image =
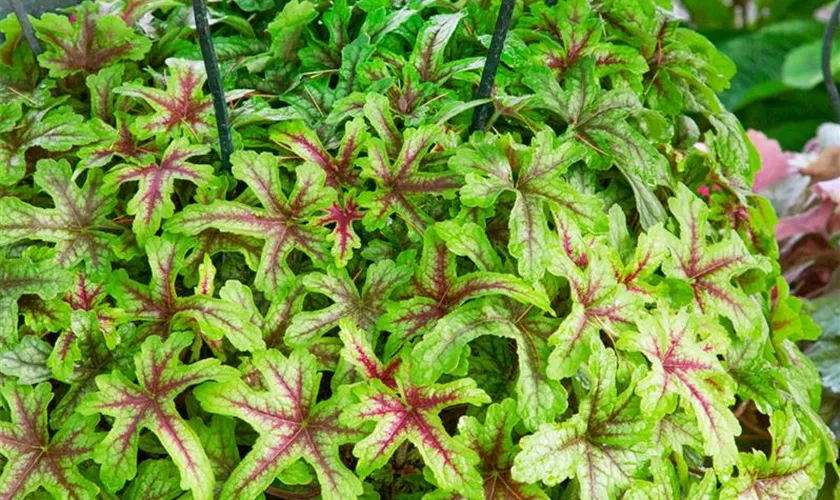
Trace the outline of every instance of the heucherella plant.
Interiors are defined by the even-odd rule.
[[[32,21],[43,52],[33,55],[15,16],[0,22],[0,296],[0,498],[241,500],[278,498],[470,500],[623,499],[785,499],[829,497],[838,472],[836,439],[820,417],[820,375],[796,343],[815,340],[819,333],[781,278],[771,205],[750,190],[760,160],[740,126],[714,95],[726,88],[734,66],[706,40],[672,18],[667,0],[517,0],[490,97],[475,99],[501,0],[447,2],[236,0],[207,3],[236,152],[223,168],[216,121],[189,2],[118,0],[82,4]],[[472,114],[489,109],[486,126],[472,131]]]

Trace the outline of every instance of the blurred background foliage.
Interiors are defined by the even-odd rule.
[[[832,4],[823,0],[681,0],[676,11],[686,19],[687,23],[705,35],[736,63],[738,72],[730,88],[721,97],[725,106],[737,114],[746,128],[759,129],[780,142],[784,149],[799,151],[814,134],[819,124],[835,120],[824,85],[820,65],[821,40]],[[835,43],[833,57],[835,76],[840,76],[840,43]]]

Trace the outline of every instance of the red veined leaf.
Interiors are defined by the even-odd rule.
[[[380,316],[384,313],[391,294],[395,288],[409,279],[410,271],[407,267],[398,265],[388,259],[376,263],[368,267],[365,282],[360,292],[345,269],[336,269],[327,274],[314,273],[304,276],[302,282],[308,291],[327,295],[335,303],[321,310],[300,312],[294,316],[285,336],[285,342],[291,346],[304,346],[317,339],[337,325],[341,318],[350,318],[361,328],[366,331],[373,331]]]
[[[428,228],[424,235],[424,245],[418,268],[407,289],[402,295],[407,299],[393,304],[380,322],[384,329],[392,333],[386,351],[393,352],[405,341],[431,330],[440,319],[470,300],[489,295],[503,295],[527,304],[532,304],[544,310],[550,310],[549,299],[543,290],[532,287],[510,274],[480,271],[458,276],[455,255],[447,249],[445,242],[438,235],[436,229]]]
[[[601,348],[589,359],[589,392],[578,396],[581,402],[577,413],[561,423],[546,424],[535,433],[525,437],[518,443],[523,450],[515,457],[512,472],[514,480],[530,483],[541,481],[550,487],[574,477],[579,485],[579,495],[582,500],[592,500],[621,497],[621,491],[629,486],[635,473],[646,461],[646,443],[650,440],[651,422],[642,417],[631,386],[618,392],[616,376],[617,369],[616,356],[611,349]]]
[[[346,360],[361,373],[365,380],[377,379],[390,388],[396,388],[395,372],[402,363],[401,358],[395,357],[387,363],[381,362],[374,352],[371,345],[367,340],[367,335],[352,321],[343,317],[339,322],[340,328],[339,334],[343,347],[341,353],[342,357]]]
[[[86,77],[85,82],[90,94],[90,115],[94,118],[106,123],[112,123],[117,110],[115,105],[119,96],[113,90],[122,84],[126,68],[126,64],[116,64],[104,67],[96,73]]]
[[[555,347],[549,359],[548,373],[550,377],[559,379],[573,376],[581,364],[588,358],[593,343],[600,343],[600,335],[603,331],[615,341],[623,331],[632,328],[636,318],[643,308],[643,298],[629,291],[625,285],[617,280],[609,260],[611,249],[600,239],[583,239],[574,223],[557,218],[556,224],[560,232],[560,246],[549,266],[549,271],[556,276],[563,276],[568,280],[573,300],[572,309],[549,341]]]
[[[183,137],[171,142],[163,153],[160,161],[153,161],[143,164],[122,164],[109,171],[104,180],[104,189],[109,189],[127,182],[139,182],[138,191],[128,203],[127,213],[135,216],[132,227],[138,242],[142,245],[159,230],[161,220],[172,216],[175,207],[171,200],[175,180],[185,180],[199,186],[209,182],[213,175],[213,166],[191,163],[190,158],[208,153],[211,148],[203,145],[192,145]]]
[[[361,248],[361,242],[353,227],[353,222],[362,219],[363,215],[352,194],[345,196],[343,206],[336,201],[326,210],[328,214],[319,220],[319,224],[323,225],[334,224],[334,228],[328,239],[333,242],[332,253],[337,267],[345,267],[353,255],[353,249]]]
[[[735,385],[717,357],[726,353],[726,334],[715,325],[710,325],[683,311],[673,314],[664,309],[652,316],[642,316],[635,321],[639,332],[627,332],[619,341],[619,348],[642,352],[652,364],[649,374],[638,383],[637,392],[642,397],[641,408],[647,414],[660,417],[675,410],[678,399],[682,402],[689,414],[694,416],[704,440],[704,452],[714,458],[715,467],[724,470],[734,464],[737,457],[736,436],[740,434],[740,424],[729,408],[735,401]]]
[[[510,471],[519,448],[513,442],[511,435],[519,419],[516,412],[516,402],[510,398],[489,406],[483,423],[473,416],[462,416],[458,424],[459,433],[455,439],[474,451],[480,458],[478,467],[483,477],[484,500],[549,500],[548,495],[537,485],[520,483],[513,480]],[[435,492],[425,500],[466,500],[463,496],[449,492]]]
[[[269,153],[235,152],[232,158],[234,176],[247,184],[264,208],[257,208],[237,202],[217,201],[209,205],[190,205],[165,224],[165,230],[196,235],[209,229],[265,240],[264,246],[254,285],[270,297],[275,296],[290,285],[293,274],[286,261],[288,254],[296,249],[301,250],[317,264],[323,264],[327,259],[325,229],[317,225],[316,215],[331,204],[335,197],[335,191],[325,186],[326,175],[320,168],[309,162],[297,167],[297,183],[288,198],[283,192],[280,183],[277,158]]]
[[[443,488],[457,491],[470,498],[481,497],[482,483],[480,475],[473,467],[478,461],[478,456],[471,450],[451,437],[443,427],[438,414],[447,407],[464,404],[481,405],[491,400],[471,379],[463,378],[446,384],[414,385],[409,378],[410,368],[402,363],[396,370],[392,387],[386,385],[391,373],[381,368],[372,371],[370,356],[373,351],[361,330],[345,328],[344,338],[351,335],[354,345],[360,345],[367,356],[353,356],[347,360],[354,364],[361,375],[368,378],[366,383],[355,385],[355,391],[361,401],[349,407],[341,414],[341,421],[354,427],[372,420],[376,425],[370,434],[355,445],[353,453],[358,458],[357,473],[363,478],[384,465],[404,441],[409,441],[418,449],[426,465],[431,469],[437,483]],[[353,352],[360,352],[354,346],[346,345]]]
[[[540,42],[529,46],[538,64],[550,68],[558,80],[562,80],[564,74],[584,57],[589,56],[594,58],[596,74],[600,77],[617,74],[637,84],[641,84],[642,77],[648,70],[648,65],[643,56],[634,48],[607,42],[601,39],[605,31],[604,23],[596,11],[589,8],[585,3],[578,1],[556,3],[550,7],[538,5],[534,6],[528,15],[523,17],[517,26],[517,32],[532,39],[535,31],[540,33]]]
[[[95,431],[99,417],[85,417],[75,414],[57,424],[58,430],[51,436],[48,427],[48,406],[53,396],[50,385],[46,382],[33,387],[20,386],[6,381],[1,390],[11,415],[11,421],[0,421],[0,453],[7,459],[0,477],[0,498],[11,500],[22,500],[40,488],[45,489],[53,499],[92,500],[98,497],[99,488],[79,472],[78,465],[90,458],[95,444],[103,437]]]
[[[218,341],[225,337],[239,350],[263,349],[264,345],[260,330],[250,322],[246,313],[236,304],[200,294],[182,297],[176,293],[175,280],[183,265],[185,255],[191,242],[185,238],[177,238],[165,233],[164,237],[150,237],[145,246],[152,275],[149,285],[143,285],[128,278],[122,270],[114,275],[109,291],[117,300],[125,318],[138,324],[140,339],[150,335],[168,336],[169,332],[184,329],[193,329],[211,341]]]
[[[189,365],[180,364],[179,354],[192,343],[192,335],[184,332],[172,333],[166,341],[157,336],[151,336],[144,342],[135,357],[137,384],[118,371],[96,377],[98,392],[87,397],[77,408],[83,414],[104,414],[114,418],[111,430],[95,447],[93,458],[102,465],[100,479],[112,491],[118,491],[127,480],[134,478],[136,474],[138,440],[141,429],[147,429],[154,433],[181,473],[181,488],[191,490],[196,499],[209,500],[213,498],[214,478],[209,460],[196,435],[179,414],[173,399],[190,386],[209,380],[221,380],[237,376],[236,369],[222,366],[217,359],[205,359]]]
[[[737,332],[741,335],[749,334],[765,321],[759,305],[737,285],[732,285],[732,280],[747,271],[753,269],[769,270],[769,265],[763,260],[750,254],[740,237],[733,232],[724,235],[713,244],[708,241],[710,230],[708,221],[709,207],[683,184],[677,190],[677,196],[668,201],[671,211],[679,223],[680,233],[679,238],[669,234],[666,243],[671,251],[671,257],[664,262],[662,268],[666,275],[686,281],[691,287],[694,297],[691,308],[714,319],[720,314],[731,320]]]
[[[354,163],[367,140],[366,126],[363,119],[360,117],[345,124],[345,129],[337,155],[333,157],[322,144],[317,134],[306,126],[303,122],[298,120],[285,122],[273,126],[270,132],[270,138],[281,146],[290,150],[301,159],[314,163],[322,168],[327,176],[327,184],[332,187],[337,188],[342,184],[356,184],[358,175],[354,170]]]
[[[519,402],[517,411],[529,429],[537,429],[539,425],[553,420],[555,416],[565,410],[566,404],[565,392],[560,384],[549,380],[545,373],[549,350],[545,340],[528,331],[523,315],[508,309],[500,302],[488,299],[457,308],[437,323],[414,348],[412,354],[412,379],[418,383],[430,383],[445,373],[452,373],[461,360],[462,351],[473,340],[485,335],[496,336],[513,340],[516,345],[516,357],[518,361],[518,375],[516,387]]]
[[[461,13],[434,16],[430,19],[420,32],[416,43],[409,59],[409,63],[417,69],[423,81],[433,81],[438,79],[444,57],[445,48],[457,28],[460,21],[465,15]]]
[[[51,77],[58,78],[81,72],[87,75],[97,72],[101,68],[122,60],[141,61],[152,45],[151,41],[134,33],[118,16],[98,14],[95,2],[85,3],[74,10],[75,23],[64,15],[49,13],[31,21],[39,38],[45,44],[44,51],[39,57],[39,61],[44,67],[49,68]]]
[[[157,153],[157,148],[152,144],[141,144],[130,131],[127,116],[120,114],[116,114],[116,128],[99,119],[94,119],[89,122],[90,129],[97,139],[91,144],[80,149],[78,155],[82,158],[81,167],[86,168],[105,167],[116,157],[126,161],[140,161],[145,155]]]
[[[389,156],[394,157],[399,153],[403,139],[395,123],[394,117],[391,111],[389,99],[381,94],[371,93],[359,95],[363,98],[362,107],[365,117],[374,129],[379,137],[385,144]]]
[[[222,489],[220,499],[256,499],[283,470],[303,459],[314,469],[321,487],[320,493],[324,499],[335,500],[354,499],[363,492],[361,482],[340,460],[338,446],[353,442],[362,435],[355,427],[340,424],[337,417],[348,402],[338,394],[325,401],[316,402],[321,375],[317,373],[315,358],[301,350],[296,350],[287,358],[274,349],[255,353],[253,362],[263,378],[266,390],[254,390],[240,380],[225,383],[204,385],[196,390],[196,395],[205,410],[242,419],[254,428],[260,435],[251,450],[234,470]]]
[[[27,169],[26,152],[31,148],[38,147],[50,151],[67,151],[74,146],[87,144],[96,138],[91,131],[83,122],[83,117],[77,114],[68,106],[46,106],[42,108],[29,110],[18,125],[6,132],[0,134],[0,185],[13,185],[23,178]]]
[[[17,198],[8,197],[0,199],[0,245],[5,245],[26,239],[37,240],[54,243],[56,252],[56,262],[63,267],[72,267],[84,260],[89,271],[106,271],[110,268],[111,248],[117,241],[116,233],[121,228],[107,219],[117,201],[102,190],[102,177],[99,171],[90,171],[84,185],[80,188],[72,178],[72,169],[67,161],[41,160],[34,177],[34,182],[52,198],[54,208],[42,208],[27,204]]]
[[[146,138],[162,134],[175,137],[183,135],[199,140],[214,130],[214,120],[211,110],[212,100],[202,92],[202,87],[206,79],[206,73],[201,61],[170,58],[166,61],[169,71],[166,83],[166,90],[131,84],[120,87],[114,91],[123,95],[143,99],[153,110],[153,114],[137,117],[132,128],[139,137]]]
[[[110,14],[113,13],[123,19],[128,26],[135,26],[145,17],[157,10],[173,7],[180,5],[176,0],[119,0],[115,2],[111,2],[111,9],[105,11]]]
[[[5,252],[0,252],[0,346],[7,346],[16,344],[18,340],[18,327],[19,319],[18,300],[24,295],[37,295],[44,299],[50,299],[66,292],[72,284],[72,275],[64,269],[54,265],[50,255],[39,254],[34,251],[25,252],[21,257],[9,259],[5,257]]]
[[[405,131],[402,147],[397,157],[393,162],[389,159],[385,143],[379,139],[368,139],[368,155],[363,166],[362,178],[374,180],[377,190],[363,192],[359,197],[359,204],[367,210],[363,222],[367,228],[371,229],[383,227],[391,215],[396,214],[410,227],[421,235],[432,219],[418,205],[418,198],[436,195],[445,196],[452,193],[460,184],[458,176],[450,172],[428,172],[420,171],[420,167],[426,154],[439,135],[437,126],[425,126],[417,129],[409,129]]]
[[[539,132],[528,149],[516,144],[511,136],[475,136],[468,147],[460,148],[449,164],[466,177],[466,185],[460,190],[461,200],[467,206],[488,208],[493,205],[502,193],[511,191],[516,197],[508,219],[510,238],[508,248],[517,261],[519,274],[529,282],[542,279],[551,252],[550,245],[551,236],[545,208],[572,218],[585,227],[599,232],[606,227],[600,199],[580,193],[570,186],[562,177],[568,167],[583,157],[581,148],[568,141],[561,142],[547,129]]]

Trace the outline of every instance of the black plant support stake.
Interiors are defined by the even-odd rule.
[[[233,144],[230,125],[218,61],[211,35],[206,6],[203,0],[193,0],[193,6],[200,47],[207,75],[208,83],[213,100],[221,151],[222,169],[226,171],[231,171],[230,157],[233,151]]]
[[[12,8],[22,28],[23,33],[32,51],[36,56],[43,52],[35,35],[34,30],[29,20],[25,9],[20,0],[9,0]]]
[[[840,16],[840,1],[834,7],[828,22],[823,40],[822,51],[822,70],[825,84],[830,97],[831,102],[838,123],[840,123],[840,94],[834,81],[831,65],[832,53],[832,47],[838,25],[838,19]]]
[[[485,99],[490,97],[498,67],[504,42],[509,28],[516,0],[502,0],[488,52],[478,88],[475,93],[474,99]],[[471,132],[484,130],[493,109],[493,103],[486,103],[476,109],[471,127]]]

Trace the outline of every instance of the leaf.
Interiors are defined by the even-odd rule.
[[[91,96],[90,101],[91,115],[105,122],[109,122],[114,115],[115,109],[116,94],[112,91],[122,84],[124,75],[126,68],[125,64],[116,64],[104,67],[96,73],[86,77],[85,81]]]
[[[451,239],[438,236],[436,229],[428,229],[425,233],[421,259],[405,293],[407,299],[391,305],[387,313],[381,320],[382,327],[393,334],[387,343],[393,349],[404,342],[432,330],[440,319],[471,300],[485,296],[496,295],[506,296],[527,304],[532,304],[544,310],[550,310],[549,299],[544,292],[509,274],[490,272],[475,272],[458,276],[455,255],[448,250],[444,240],[451,243]],[[493,251],[488,260],[498,260],[498,256]]]
[[[179,484],[179,472],[177,467],[171,460],[164,459],[160,460],[145,460],[139,466],[136,479],[127,487],[123,497],[126,500],[144,500],[152,498],[163,500],[173,500],[183,493]]]
[[[602,216],[600,201],[578,193],[561,177],[571,165],[582,158],[582,150],[572,143],[558,141],[548,129],[538,132],[529,149],[516,145],[510,136],[496,137],[490,136],[472,141],[469,148],[461,148],[450,162],[453,168],[464,175],[466,184],[461,190],[461,201],[468,206],[488,208],[493,205],[503,192],[511,192],[516,196],[508,221],[510,236],[508,247],[510,252],[517,260],[519,273],[527,282],[542,279],[549,258],[551,234],[546,213],[547,207],[554,213],[566,213],[588,226],[597,227]]]
[[[93,458],[103,466],[100,477],[109,490],[116,491],[136,475],[137,449],[140,430],[146,428],[156,435],[181,472],[181,488],[191,490],[196,499],[211,499],[214,481],[210,463],[196,435],[179,414],[173,399],[190,386],[209,380],[221,380],[237,375],[234,369],[221,366],[217,359],[205,359],[189,365],[182,365],[178,358],[182,350],[191,344],[192,336],[187,333],[172,333],[166,341],[157,336],[151,336],[142,345],[135,357],[138,386],[119,371],[97,377],[96,381],[99,391],[85,399],[78,409],[83,414],[104,414],[114,418],[111,430],[105,438],[95,446]]]
[[[264,348],[261,331],[249,321],[249,317],[234,303],[199,294],[182,297],[176,293],[175,281],[183,265],[185,254],[189,247],[189,240],[166,235],[162,237],[150,237],[145,246],[152,274],[149,285],[143,285],[127,278],[124,273],[117,274],[110,291],[116,299],[126,318],[138,322],[141,338],[151,335],[167,336],[171,332],[183,329],[195,329],[205,338],[216,341],[226,337],[238,350],[255,350]]]
[[[77,414],[62,422],[57,432],[51,435],[48,429],[48,406],[53,396],[49,383],[42,383],[34,387],[27,387],[8,382],[1,389],[11,414],[11,421],[0,421],[0,453],[7,459],[0,477],[0,496],[10,499],[24,499],[40,487],[44,488],[53,499],[93,499],[98,497],[98,487],[83,476],[77,466],[89,458],[93,447],[102,438],[95,430],[99,417],[83,417]]]
[[[679,224],[680,238],[670,235],[666,242],[671,251],[671,257],[664,262],[662,268],[665,275],[685,281],[690,285],[693,293],[692,309],[714,320],[719,314],[731,320],[737,332],[742,335],[747,335],[756,329],[764,320],[758,304],[736,285],[732,284],[732,279],[751,269],[763,268],[763,262],[750,255],[744,244],[736,234],[725,235],[716,243],[709,243],[707,239],[709,231],[708,206],[682,184],[677,191],[677,196],[669,200],[669,205]]]
[[[282,147],[290,150],[296,155],[305,161],[314,163],[322,168],[327,176],[327,184],[336,189],[342,184],[355,184],[359,175],[354,170],[354,163],[365,144],[367,137],[366,128],[363,119],[358,118],[346,123],[339,150],[336,156],[331,155],[322,144],[317,134],[306,126],[302,121],[287,121],[274,126],[270,132],[271,139]]]
[[[287,358],[273,349],[255,354],[253,362],[263,377],[267,391],[255,391],[240,380],[218,384],[204,385],[195,392],[205,410],[242,419],[249,423],[260,435],[251,450],[233,472],[223,488],[220,498],[257,498],[284,469],[303,459],[314,469],[321,487],[321,494],[326,499],[340,499],[355,498],[362,493],[362,484],[339,459],[338,446],[359,439],[360,433],[352,427],[338,423],[337,418],[345,403],[339,395],[316,403],[320,378],[316,371],[315,358],[297,349]]]
[[[50,260],[29,252],[18,258],[8,259],[0,251],[0,345],[7,346],[16,344],[19,319],[18,308],[18,300],[24,295],[37,295],[44,299],[49,299],[64,293],[71,286],[72,276],[65,270],[54,265]]]
[[[421,77],[421,81],[433,81],[439,79],[444,57],[444,51],[464,15],[463,13],[433,16],[421,30],[408,62],[417,69]]]
[[[89,145],[80,149],[78,153],[79,157],[83,158],[82,164],[85,168],[104,167],[110,164],[112,160],[116,157],[126,161],[140,161],[145,155],[156,152],[151,145],[139,143],[129,129],[128,118],[123,115],[116,115],[116,128],[101,120],[94,119],[89,122],[89,126],[92,132],[97,138]]]
[[[15,128],[0,135],[0,185],[13,185],[24,177],[27,167],[26,152],[33,148],[42,148],[48,151],[61,152],[69,150],[74,146],[86,144],[92,141],[95,137],[83,122],[83,117],[73,112],[69,106],[60,106],[27,111],[22,122]]]
[[[406,267],[397,265],[393,261],[385,260],[372,265],[368,269],[364,285],[360,293],[345,269],[333,271],[329,275],[319,274],[311,274],[303,277],[303,284],[309,292],[315,292],[325,294],[333,300],[334,304],[318,311],[305,311],[295,315],[286,333],[285,340],[288,345],[295,347],[308,345],[336,326],[341,318],[351,318],[361,329],[372,332],[378,319],[384,312],[390,296],[394,289],[409,278],[409,271]]]
[[[53,243],[56,253],[55,260],[61,267],[70,268],[83,261],[89,271],[106,271],[110,269],[111,247],[116,241],[116,237],[112,232],[119,228],[108,219],[116,201],[103,192],[101,175],[95,171],[90,174],[81,188],[73,181],[71,168],[67,161],[42,160],[38,165],[34,178],[36,184],[52,198],[54,208],[44,208],[33,206],[11,197],[0,199],[0,246],[27,239],[38,240]]]
[[[296,169],[297,183],[288,198],[281,189],[277,158],[269,153],[235,152],[232,158],[234,176],[248,185],[263,207],[257,208],[238,202],[218,201],[206,206],[191,205],[169,220],[165,226],[166,230],[194,235],[209,229],[265,240],[255,284],[257,288],[270,296],[276,295],[289,286],[293,274],[286,261],[288,254],[295,249],[301,250],[317,264],[326,262],[326,239],[323,228],[317,225],[317,213],[331,205],[336,192],[324,186],[326,177],[323,171],[311,163],[305,163]]]
[[[340,420],[347,425],[356,426],[370,420],[376,421],[376,426],[368,436],[356,443],[352,454],[358,458],[357,473],[363,478],[386,463],[402,443],[407,440],[417,448],[425,463],[432,471],[436,481],[442,488],[455,490],[469,498],[481,497],[481,477],[473,467],[478,461],[477,455],[464,445],[452,439],[443,427],[438,414],[447,407],[463,404],[479,405],[490,401],[488,397],[471,379],[463,378],[446,384],[414,385],[409,379],[410,370],[403,364],[397,369],[390,387],[380,377],[381,370],[371,371],[368,367],[377,362],[368,357],[372,351],[360,331],[351,334],[353,343],[363,346],[368,356],[354,356],[351,360],[361,375],[367,378],[367,382],[354,388],[361,401],[345,409]]]
[[[536,92],[539,107],[557,114],[569,125],[565,138],[581,145],[586,154],[584,161],[590,169],[605,169],[615,165],[623,174],[633,191],[643,227],[648,228],[665,219],[665,210],[652,191],[657,185],[671,185],[670,169],[665,158],[627,120],[640,111],[641,105],[636,95],[628,89],[602,90],[597,78],[594,78],[592,60],[588,58],[588,64],[579,64],[573,73],[567,76],[565,88],[561,87],[549,71],[536,71],[525,78],[525,83]]]
[[[638,384],[636,390],[641,397],[641,410],[647,414],[657,417],[673,412],[679,399],[686,411],[695,418],[704,441],[704,452],[713,458],[717,469],[724,470],[734,464],[737,457],[735,438],[740,434],[740,424],[729,408],[735,401],[734,382],[719,361],[718,356],[724,354],[726,347],[725,334],[714,325],[708,324],[685,312],[672,313],[664,309],[651,317],[642,317],[636,321],[639,332],[627,332],[619,341],[620,348],[643,353],[651,363],[651,370]]]
[[[50,77],[57,78],[65,77],[80,72],[86,75],[95,73],[104,67],[119,61],[128,60],[137,61],[142,60],[152,45],[151,41],[134,33],[120,17],[109,15],[102,16],[98,14],[94,3],[85,3],[73,13],[78,18],[72,23],[67,16],[49,13],[43,15],[38,19],[33,19],[32,24],[40,40],[45,44],[44,51],[39,57],[39,62],[49,70]]]
[[[770,431],[773,439],[773,446],[769,459],[763,452],[755,450],[751,453],[740,453],[738,461],[738,476],[725,481],[721,493],[721,500],[747,499],[766,500],[777,498],[793,498],[817,492],[822,481],[823,469],[819,456],[819,446],[804,435],[790,405],[784,410],[778,410],[771,415]]]
[[[529,483],[541,481],[550,487],[574,477],[579,485],[581,499],[586,500],[619,497],[621,491],[628,487],[635,472],[644,463],[645,443],[650,437],[650,422],[641,417],[637,402],[632,399],[632,386],[618,393],[616,382],[616,357],[612,350],[602,349],[590,358],[590,390],[581,403],[578,413],[563,422],[544,425],[535,433],[522,439],[518,445],[523,449],[515,458],[512,473],[513,480]]]
[[[328,239],[334,243],[331,251],[337,267],[345,267],[353,255],[353,250],[361,247],[361,242],[353,227],[353,221],[360,220],[364,217],[353,197],[349,196],[344,201],[343,206],[337,202],[332,204],[327,210],[327,215],[320,219],[319,225],[335,224],[333,230]]]
[[[142,139],[162,134],[173,137],[191,137],[198,141],[213,131],[215,125],[211,113],[211,98],[203,94],[202,87],[206,79],[206,74],[202,62],[171,58],[166,60],[169,73],[166,82],[166,90],[132,84],[124,85],[114,90],[119,94],[140,99],[147,103],[153,110],[153,114],[136,117],[132,130]]]
[[[565,392],[560,385],[548,380],[545,374],[546,361],[549,350],[544,339],[532,335],[527,329],[527,325],[499,303],[487,300],[460,307],[437,323],[434,329],[425,335],[422,341],[415,345],[412,355],[412,379],[418,383],[434,382],[441,374],[453,372],[460,360],[461,353],[468,343],[482,335],[492,335],[512,339],[515,343],[519,369],[518,379],[516,385],[518,396],[518,412],[528,429],[536,429],[540,424],[553,421],[555,415],[566,409]]]
[[[558,219],[556,224],[560,232],[560,248],[549,268],[552,274],[564,277],[568,280],[573,301],[571,310],[557,330],[549,339],[549,343],[555,347],[549,358],[547,372],[550,378],[560,379],[573,376],[581,364],[589,357],[593,343],[600,343],[600,333],[605,332],[611,340],[618,338],[626,331],[632,329],[637,317],[642,312],[643,298],[629,291],[624,283],[619,281],[610,264],[610,249],[600,240],[585,241],[581,239],[579,231],[573,223],[567,223]]]
[[[386,143],[379,139],[370,139],[368,143],[367,158],[363,165],[362,178],[373,180],[378,188],[374,191],[364,191],[358,198],[360,206],[367,210],[363,220],[365,227],[371,230],[383,227],[392,214],[396,214],[410,227],[420,235],[432,219],[418,205],[419,200],[432,196],[446,196],[460,185],[457,176],[449,172],[439,172],[421,171],[420,167],[430,147],[438,137],[437,129],[431,125],[416,129],[407,129],[404,133],[402,148],[393,163],[388,157]]]
[[[42,340],[33,336],[25,336],[17,345],[10,349],[0,350],[0,373],[7,376],[16,377],[19,385],[32,385],[49,380],[52,374],[47,365],[47,358],[51,350],[50,346]]]
[[[171,200],[175,180],[185,180],[200,186],[210,181],[213,176],[213,168],[208,165],[201,165],[188,162],[190,158],[205,154],[210,151],[209,147],[189,144],[185,138],[179,138],[170,143],[159,162],[152,161],[145,164],[122,164],[109,171],[104,181],[104,189],[108,190],[127,182],[139,182],[138,191],[128,203],[127,213],[134,216],[132,228],[140,244],[145,243],[160,227],[161,220],[172,216],[176,208]]]

